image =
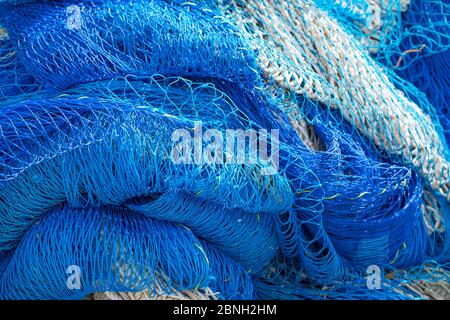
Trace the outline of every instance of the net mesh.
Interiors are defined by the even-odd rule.
[[[0,1],[0,299],[79,299],[96,292],[145,292],[146,297],[170,296],[182,292],[221,299],[253,299],[430,298],[423,283],[448,283],[449,241],[446,225],[450,212],[450,168],[448,108],[448,64],[449,4],[439,1],[336,0],[268,1],[95,0],[89,1]],[[375,265],[384,276],[380,290],[370,290],[366,272]],[[67,269],[73,265],[81,270],[81,287],[69,289]],[[251,153],[266,145],[266,159]],[[180,133],[181,140],[174,141],[174,133]]]

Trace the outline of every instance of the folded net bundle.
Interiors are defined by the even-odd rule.
[[[450,5],[438,0],[335,1],[331,0],[271,1],[94,0],[90,1],[0,1],[0,299],[78,299],[92,295],[99,299],[184,299],[247,299],[432,298],[448,295],[450,244],[446,226],[450,213],[450,169],[448,99],[450,80],[446,71],[449,61]],[[230,146],[220,132],[239,132],[256,141]],[[368,283],[368,270],[381,269],[381,284],[375,291]],[[275,162],[245,154],[264,144]],[[68,271],[75,266],[80,271],[78,287],[68,286]],[[182,132],[182,148],[174,149],[173,133]],[[174,161],[174,152],[183,159],[181,163]],[[236,161],[244,153],[244,162]]]

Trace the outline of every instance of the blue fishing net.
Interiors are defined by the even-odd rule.
[[[0,299],[78,299],[99,291],[146,291],[153,297],[177,291],[210,289],[218,299],[404,299],[425,297],[412,287],[419,281],[447,282],[450,244],[446,227],[450,212],[450,174],[448,106],[448,59],[448,5],[435,0],[404,2],[305,0],[297,2],[265,1],[95,0],[87,1],[0,1]],[[374,291],[366,282],[367,272],[375,267],[383,273],[381,287]],[[68,286],[68,271],[74,268],[82,272],[78,288]],[[424,38],[424,50],[416,48]]]

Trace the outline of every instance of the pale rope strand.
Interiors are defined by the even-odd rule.
[[[426,267],[421,271],[426,273],[432,277],[427,277],[427,280],[417,280],[409,281],[402,283],[397,287],[394,290],[404,295],[412,297],[408,292],[403,289],[404,288],[409,290],[413,292],[417,295],[424,299],[439,300],[450,300],[450,284],[444,279],[448,279],[450,275],[449,271],[439,268]],[[397,276],[396,273],[386,274],[386,278],[394,278]]]
[[[94,293],[88,297],[88,299],[99,300],[217,300],[218,293],[213,292],[211,288],[204,288],[179,291],[173,288],[167,293],[167,287],[168,279],[157,272],[155,280],[147,290],[135,292],[100,292]],[[125,277],[124,268],[120,267],[120,280],[122,281],[126,280]]]
[[[383,33],[389,33],[398,23],[398,19],[400,16],[397,11],[403,12],[407,11],[412,0],[368,0],[367,3],[371,12],[371,18],[369,25],[361,27],[362,32],[367,35],[362,41],[365,46],[369,48],[371,53],[376,53],[378,50],[378,45],[380,41],[380,33],[382,28],[384,28]]]
[[[256,39],[259,40],[266,38],[266,46],[275,45],[275,48],[283,47],[288,51],[286,56],[275,51],[277,60],[270,59],[270,54],[265,55],[265,52],[274,53],[270,51],[261,50],[260,61],[266,72],[266,76],[272,77],[278,84],[287,89],[293,89],[298,93],[305,94],[312,98],[325,103],[329,103],[335,107],[340,107],[340,103],[335,103],[326,98],[325,93],[331,88],[321,88],[321,78],[316,75],[323,75],[322,71],[307,63],[315,58],[313,56],[321,50],[325,53],[324,46],[315,48],[316,52],[309,47],[303,47],[304,51],[299,54],[294,60],[289,55],[290,49],[294,53],[298,53],[299,49],[295,45],[298,40],[286,35],[283,30],[288,30],[292,32],[291,28],[283,29],[275,25],[271,31],[269,22],[269,28],[261,29],[256,28]],[[192,299],[196,300],[217,299],[211,289],[179,292],[174,291],[173,295],[165,293],[160,289],[156,288],[158,292],[153,296],[146,291],[134,293],[113,293],[109,292],[93,294],[93,298],[103,300],[141,300],[150,299],[179,300]],[[289,117],[293,127],[308,147],[317,150],[321,149],[321,143],[313,129],[302,117],[299,111],[292,107]],[[419,281],[404,286],[422,297],[436,299],[449,298],[450,293],[447,282],[441,281],[431,283],[423,281]],[[424,203],[422,207],[429,234],[436,231],[442,232],[443,226],[440,219],[440,213],[438,209],[437,202],[431,192],[425,190],[424,197]],[[340,80],[343,70],[349,76],[355,75],[355,70],[348,67],[343,69],[339,67],[335,57],[331,56],[334,66],[326,62],[327,59],[315,59],[321,66],[325,66],[325,70],[330,71],[329,75],[325,75],[332,88],[339,88],[339,84],[334,82],[330,75],[334,72]],[[305,14],[303,21],[295,18],[295,26],[303,26],[298,31],[306,30],[313,34],[317,34],[316,26],[320,26],[315,20],[319,20],[323,19],[327,20],[329,26],[333,27],[333,20],[322,17],[323,13],[315,18],[309,15]],[[391,95],[395,92],[392,85],[391,86],[386,76],[380,74],[380,77],[369,77],[382,83],[379,86],[380,91],[386,86]],[[367,64],[356,79],[360,79],[361,74],[367,75],[373,67],[376,73],[376,68]],[[350,96],[334,91],[343,102],[351,100]],[[252,19],[244,19],[236,21],[243,26],[253,23]],[[381,7],[379,1],[370,1],[369,5]],[[356,62],[364,63],[363,59],[358,59],[357,52],[353,57]],[[391,119],[386,113],[386,109],[382,110],[381,117]],[[249,10],[253,15],[258,12],[264,16],[264,11],[257,11],[253,9]],[[306,78],[310,80],[303,87],[298,85]],[[389,101],[402,102],[386,95],[385,99]],[[372,114],[368,113],[368,118],[375,117],[380,117],[379,113]],[[414,121],[413,117],[406,114],[407,123],[410,121]],[[306,43],[312,44],[309,39],[298,37]],[[292,74],[292,62],[293,60],[296,72]],[[272,39],[267,39],[267,35],[264,31],[268,31]],[[400,114],[404,114],[404,110],[399,108]],[[374,103],[377,99],[372,98],[370,102]],[[376,144],[380,144],[381,140],[375,140]],[[275,14],[267,17],[276,17],[278,14]],[[354,86],[354,81],[350,81],[350,85]],[[386,12],[379,12],[379,17]],[[379,28],[375,23],[372,27]],[[418,115],[425,116],[421,111]],[[308,22],[312,28],[307,28]],[[342,51],[338,53],[340,59]],[[327,34],[323,31],[318,34]],[[301,70],[304,76],[299,75]],[[400,98],[406,99],[402,94]],[[364,97],[360,96],[357,98],[361,99]],[[381,132],[382,138],[385,134]],[[403,1],[407,4],[410,1]],[[422,134],[418,132],[419,137]],[[399,136],[396,141],[400,140]],[[354,50],[358,48],[350,48]],[[419,109],[415,105],[415,109]],[[415,141],[412,139],[407,141]]]
[[[7,40],[9,37],[8,32],[6,28],[0,27],[0,41]]]
[[[291,73],[287,75],[288,79],[280,72],[287,69],[283,64],[292,67],[292,62],[289,64],[289,57],[285,57],[284,53],[270,51],[270,46],[282,47],[284,43],[276,41],[282,37],[269,38],[265,29],[255,27],[255,21],[244,12],[237,5],[231,13],[241,13],[237,16],[233,14],[233,18],[238,18],[237,22],[243,29],[250,30],[254,39],[255,47],[263,45],[266,47],[259,52],[265,53],[269,52],[267,55],[262,57],[261,61],[266,70],[265,74],[266,78],[273,78],[278,83],[290,82],[292,86],[301,79],[300,75]],[[314,131],[301,116],[297,109],[291,106],[286,109],[292,125],[307,146],[316,150],[323,150],[320,141]],[[431,192],[427,191],[423,194],[424,203],[422,206],[422,210],[429,233],[436,232],[445,232],[440,209],[434,196]],[[313,90],[320,83],[316,80],[315,84],[305,88],[305,93],[310,97],[320,99]],[[295,63],[299,69],[298,65],[305,65],[305,61],[300,54],[298,57],[293,57]],[[280,56],[278,63],[281,67],[277,69],[277,63],[271,62],[267,56]],[[311,75],[311,69],[302,68],[303,74]],[[312,74],[313,80],[316,75]],[[274,72],[273,76],[269,73]],[[290,86],[282,86],[286,88]]]
[[[163,293],[162,291],[156,294],[152,294],[148,291],[132,292],[112,292],[94,293],[90,298],[94,300],[217,300],[216,294],[209,288],[202,290],[175,291],[171,294]]]
[[[228,8],[228,15],[252,34],[254,46],[259,48],[259,62],[267,77],[271,77],[280,87],[321,102],[331,107],[340,109],[345,117],[349,121],[378,146],[391,154],[400,155],[409,163],[414,165],[424,179],[435,191],[450,200],[449,179],[450,164],[444,157],[444,149],[429,115],[425,113],[415,104],[407,99],[402,91],[396,89],[379,65],[371,60],[369,53],[361,48],[352,36],[348,33],[332,18],[310,1],[300,1],[295,4],[274,0],[263,2],[248,0],[242,7],[236,3]]]
[[[425,224],[429,235],[435,232],[444,233],[445,231],[445,221],[443,221],[443,216],[441,211],[442,209],[434,194],[425,188],[423,195],[422,194],[423,203],[421,206],[421,208],[424,219]]]

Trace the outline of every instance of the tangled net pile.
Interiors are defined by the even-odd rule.
[[[447,226],[450,214],[450,4],[442,0],[222,0],[95,0],[87,1],[0,1],[0,299],[77,299],[101,292],[145,292],[153,299],[189,291],[191,296],[224,299],[391,299],[428,298],[426,284],[449,283],[450,241]],[[258,131],[257,146],[267,146],[271,157],[233,161],[241,152],[253,149],[252,145],[227,146],[221,153],[210,147],[223,142],[203,132]],[[183,145],[193,153],[193,161],[175,162],[173,133],[180,129],[193,134],[193,140]],[[76,265],[81,271],[81,287],[69,288],[67,269]],[[368,271],[375,266],[382,271],[381,287],[368,286]],[[276,152],[279,160],[275,171],[273,160]]]

